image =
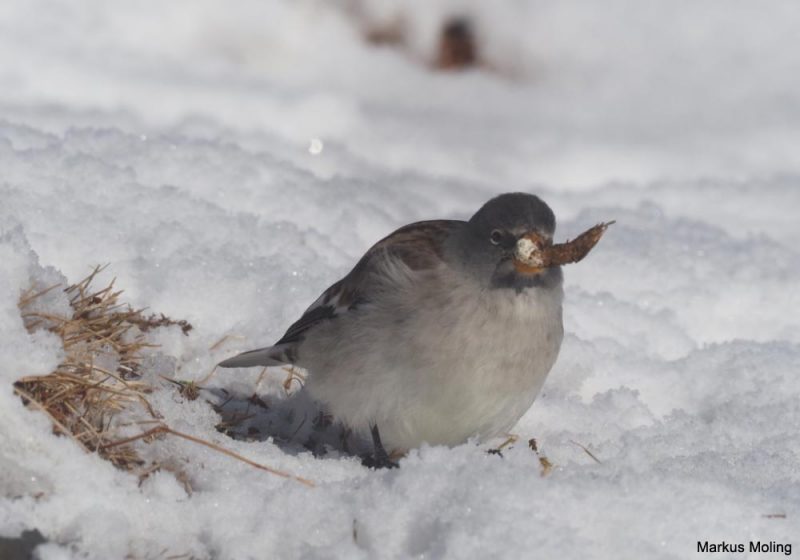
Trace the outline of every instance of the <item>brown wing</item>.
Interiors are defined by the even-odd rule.
[[[343,313],[349,312],[369,303],[373,292],[373,276],[383,272],[386,259],[398,260],[413,270],[432,269],[442,262],[443,243],[454,230],[464,225],[463,221],[447,220],[435,220],[418,222],[402,227],[378,242],[362,257],[349,274],[326,290],[304,313],[299,320],[292,324],[276,345],[300,342],[309,329],[324,321],[332,320]]]

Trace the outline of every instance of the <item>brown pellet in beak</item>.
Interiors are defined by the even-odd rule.
[[[517,243],[513,259],[514,266],[519,273],[530,275],[541,273],[545,268],[560,265],[578,262],[584,258],[598,242],[607,228],[616,221],[611,221],[596,225],[572,240],[559,244],[548,244],[542,237],[535,233],[529,233],[520,238]]]

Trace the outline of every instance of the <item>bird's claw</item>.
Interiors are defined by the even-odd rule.
[[[367,455],[362,458],[362,465],[368,468],[375,469],[375,470],[385,468],[399,468],[399,464],[388,457],[388,455]]]

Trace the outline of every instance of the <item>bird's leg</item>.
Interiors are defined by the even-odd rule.
[[[494,454],[503,457],[502,450],[508,446],[515,443],[520,437],[514,434],[507,434],[507,439],[496,448],[492,448],[487,451],[488,454]]]
[[[382,443],[377,425],[371,425],[371,434],[373,442],[373,455],[368,455],[362,459],[362,464],[367,467],[375,469],[384,468],[396,468],[400,466],[397,463],[391,460]]]

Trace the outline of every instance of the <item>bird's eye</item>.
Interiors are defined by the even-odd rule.
[[[504,235],[502,231],[496,229],[491,232],[490,239],[491,243],[495,245],[499,245],[504,238]]]

